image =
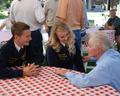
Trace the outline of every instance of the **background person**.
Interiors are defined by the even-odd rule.
[[[105,25],[105,29],[114,30],[115,30],[115,40],[117,44],[117,50],[120,51],[120,19],[117,15],[116,17],[116,11],[118,10],[114,9],[111,9],[110,12],[110,17],[106,23]]]
[[[61,69],[56,70],[56,73],[59,74],[63,75],[67,78],[74,84],[77,86],[81,87],[98,86],[108,84],[115,88],[116,89],[120,91],[120,71],[119,73],[120,65],[120,53],[113,49],[111,49],[111,44],[109,40],[105,34],[101,33],[97,33],[97,34],[93,32],[90,36],[88,42],[87,46],[88,52],[91,56],[93,56],[97,58],[96,67],[91,71],[87,74],[78,74],[70,72],[67,71],[69,70]]]
[[[114,29],[117,27],[120,27],[120,19],[117,15],[116,17],[116,11],[118,10],[114,9],[112,9],[109,11],[110,17],[106,23],[105,25],[105,29],[113,30]]]
[[[47,33],[48,32],[49,37],[50,35],[51,29],[56,19],[56,12],[58,5],[58,1],[60,0],[46,0],[44,7],[45,19],[45,25],[44,23],[45,27]]]
[[[72,29],[74,34],[75,34],[76,43],[78,48],[80,49],[81,47],[81,29],[83,28],[84,24],[84,19],[85,21],[84,16],[85,11],[84,8],[84,4],[83,0],[59,0],[57,12],[56,17],[61,21],[65,23],[69,24],[69,25]]]
[[[74,69],[79,71],[84,72],[84,70],[81,54],[80,50],[76,47],[76,45],[74,35],[70,28],[64,23],[57,21],[59,22],[56,22],[52,28],[52,29],[49,41],[47,50],[46,54],[48,65],[51,66],[65,68],[70,69]]]
[[[30,55],[28,51],[27,53],[27,46],[28,46],[31,39],[33,38],[31,38],[31,34],[30,27],[26,24],[21,22],[17,22],[15,23],[14,23],[11,29],[13,37],[4,45],[0,49],[0,79],[3,79],[16,77],[29,76],[33,76],[38,74],[38,65],[34,65],[34,62],[33,64],[29,64],[30,58],[27,57]],[[17,68],[14,68],[19,66],[25,66],[21,69]]]

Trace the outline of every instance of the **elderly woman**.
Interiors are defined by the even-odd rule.
[[[75,42],[75,38],[73,33],[68,25],[63,23],[59,21],[57,21],[52,28],[52,29],[49,41],[47,50],[46,54],[48,65],[51,66],[65,68],[70,69],[74,69],[78,71],[84,72],[84,70],[81,54],[80,49],[77,49]]]
[[[111,49],[111,44],[107,37],[104,33],[91,33],[88,40],[87,48],[90,55],[93,56],[97,58],[96,66],[92,71],[87,74],[75,74],[77,73],[68,72],[69,70],[64,69],[58,70],[60,69],[56,70],[57,75],[58,74],[64,75],[67,78],[74,84],[80,87],[96,86],[105,85],[103,84],[108,84],[115,88],[116,89],[120,91],[120,71],[119,73],[120,67],[120,53],[116,51],[113,49]]]

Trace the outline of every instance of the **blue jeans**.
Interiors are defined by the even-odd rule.
[[[75,35],[75,39],[77,47],[79,50],[81,47],[81,30],[79,29],[75,30],[73,30],[73,31]]]

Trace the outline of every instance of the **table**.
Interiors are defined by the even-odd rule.
[[[83,88],[79,88],[70,83],[68,80],[54,73],[55,67],[49,67],[45,66],[47,67],[41,67],[39,74],[37,77],[33,77],[17,78],[12,79],[0,80],[0,96],[118,96],[119,94],[116,90],[111,87],[112,86],[107,85],[96,87]]]
[[[86,33],[95,32],[102,32],[106,33],[108,38],[111,42],[111,44],[114,44],[115,38],[115,30],[99,30],[99,28],[88,28],[90,29],[86,29]]]

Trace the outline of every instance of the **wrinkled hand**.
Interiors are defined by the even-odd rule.
[[[64,75],[65,73],[70,71],[70,70],[62,68],[59,68],[55,70],[55,73],[60,75]]]
[[[34,76],[38,75],[38,72],[39,68],[38,70],[39,65],[35,65],[34,63],[32,64],[28,64],[28,66],[24,67],[23,70],[23,76]]]

